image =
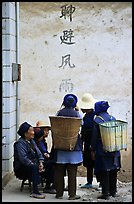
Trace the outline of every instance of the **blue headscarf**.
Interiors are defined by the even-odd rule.
[[[110,106],[109,107],[108,101],[99,101],[95,103],[95,114],[97,115],[101,112],[107,112],[107,110]]]
[[[72,108],[76,107],[77,101],[78,101],[77,97],[73,94],[69,94],[65,95],[65,96],[63,100],[63,105],[66,107],[72,107]]]

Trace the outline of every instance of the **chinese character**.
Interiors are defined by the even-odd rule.
[[[71,35],[73,34],[73,32],[70,28],[70,30],[67,30],[63,31],[63,34],[65,35],[61,36],[60,35],[61,43],[64,43],[70,45],[75,43],[76,42],[71,42],[71,39],[75,36]]]
[[[69,82],[72,80],[70,79],[64,79],[66,80],[62,80],[61,85],[60,83],[59,90],[60,92],[64,91],[65,92],[69,92],[73,91],[73,86],[74,88],[73,83]]]
[[[72,14],[74,13],[75,9],[76,8],[71,5],[69,6],[65,5],[61,7],[62,9],[61,13],[62,15],[61,14],[60,18],[64,17],[66,20],[66,17],[70,17],[70,21],[72,21]]]
[[[72,66],[70,63],[70,54],[63,56],[62,57],[62,63],[59,67],[59,68],[62,67],[63,67],[64,70],[64,67],[68,64],[70,68],[74,68],[75,67],[74,63]]]

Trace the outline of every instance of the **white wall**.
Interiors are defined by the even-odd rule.
[[[103,100],[108,100],[111,106],[110,111],[117,119],[126,120],[128,121],[129,142],[131,145],[132,130],[132,119],[131,121],[132,113],[132,3],[122,2],[66,2],[68,6],[70,5],[75,6],[75,11],[72,15],[73,20],[70,22],[69,18],[60,18],[61,14],[61,6],[65,5],[65,2],[20,2],[20,59],[22,66],[22,77],[20,93],[21,97],[20,108],[20,122],[27,121],[34,126],[37,120],[48,120],[49,115],[54,115],[60,107],[64,95],[69,92],[73,93],[80,97],[86,92],[90,92],[97,99]],[[63,31],[67,30],[72,29],[74,37],[71,40],[76,43],[72,45],[61,44],[60,36],[63,36]],[[62,57],[68,54],[70,54],[71,58],[70,63],[75,65],[75,68],[70,68],[68,65],[63,68],[59,68],[62,61]],[[66,86],[61,90],[59,89],[62,82],[62,80],[68,80],[69,86],[69,90],[66,91]],[[127,153],[130,154],[131,150],[130,147]]]

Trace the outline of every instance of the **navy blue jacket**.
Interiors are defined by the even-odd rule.
[[[101,116],[104,120],[104,121],[98,117],[97,116],[94,120],[94,125],[92,135],[91,148],[96,151],[95,166],[95,174],[101,171],[108,171],[114,169],[120,169],[121,165],[120,160],[120,151],[108,152],[104,151],[103,148],[101,137],[99,126],[100,121],[101,122],[115,120],[115,118],[114,117],[109,115],[110,114],[106,112],[102,112],[98,115]]]
[[[21,166],[27,166],[31,165],[38,164],[38,162],[42,160],[43,162],[44,160],[44,158],[41,152],[37,146],[34,140],[32,139],[30,142],[30,143],[23,138],[19,138],[17,142],[15,142],[14,147],[14,171],[15,171],[21,168]]]
[[[94,164],[94,161],[92,160],[90,146],[91,142],[92,132],[94,123],[93,119],[94,121],[94,116],[95,114],[93,110],[92,112],[86,113],[83,118],[83,124],[81,130],[81,134],[82,142],[84,146],[83,151],[83,166],[90,168],[93,168]]]

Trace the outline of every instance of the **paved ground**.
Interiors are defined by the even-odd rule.
[[[132,202],[132,182],[126,183],[122,183],[124,182],[117,181],[117,195],[114,199],[111,195],[109,199],[110,200],[105,200],[97,199],[98,195],[99,195],[102,193],[93,188],[88,189],[84,189],[80,188],[80,186],[86,183],[86,177],[77,177],[77,194],[81,196],[82,197],[78,200],[68,200],[68,193],[66,190],[64,193],[63,199],[57,199],[55,198],[55,194],[46,194],[45,192],[46,198],[44,199],[40,199],[32,198],[28,195],[30,195],[29,191],[28,186],[24,186],[24,189],[21,193],[20,190],[21,181],[13,177],[8,183],[2,190],[2,202],[85,202],[119,202],[117,203],[124,202]],[[94,177],[93,184],[94,186],[98,186],[98,185],[95,178]],[[40,184],[39,189],[41,193],[43,189],[42,188]],[[67,186],[67,177],[65,177],[65,183]]]
[[[24,186],[24,188],[22,192],[20,192],[20,189],[21,181],[14,177],[13,177],[4,188],[2,191],[2,202],[74,202],[68,199],[68,193],[66,190],[64,193],[63,199],[57,199],[55,198],[55,194],[46,194],[45,193],[46,197],[45,199],[41,199],[31,198],[29,195],[29,193],[28,186]],[[77,194],[81,195],[81,197],[83,197],[85,193],[80,187],[82,185],[86,183],[86,177],[77,177]],[[82,198],[78,200],[74,200],[75,203],[76,202],[81,202]],[[95,178],[93,184],[96,185],[97,185],[96,179]],[[65,177],[65,182],[67,186],[67,177]],[[40,185],[39,190],[40,188],[40,192],[42,192],[42,188]]]

